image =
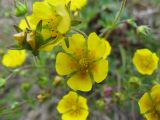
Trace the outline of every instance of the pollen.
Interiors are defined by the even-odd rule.
[[[82,71],[86,70],[84,71],[87,71],[89,67],[89,60],[87,58],[83,58],[79,60],[80,70]]]

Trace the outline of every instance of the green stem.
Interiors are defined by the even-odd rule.
[[[83,32],[79,30],[72,27],[71,30],[72,30],[83,35],[85,38],[86,39],[89,37]]]
[[[112,26],[111,26],[110,30],[107,30],[103,32],[100,36],[103,36],[107,32],[107,34],[105,36],[106,39],[109,37],[110,34],[110,35],[114,28],[115,28],[116,25],[117,25],[120,18],[124,8],[127,0],[124,0],[122,1],[122,4],[120,9],[117,15],[115,18],[114,22],[112,23]],[[108,31],[108,32],[107,31]]]
[[[29,23],[25,15],[24,17],[25,21],[29,29],[30,28],[31,28]]]

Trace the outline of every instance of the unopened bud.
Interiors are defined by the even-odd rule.
[[[31,88],[32,87],[30,83],[23,83],[21,86],[21,90],[25,92],[28,92]]]
[[[28,11],[27,8],[26,4],[24,4],[18,1],[16,1],[15,6],[15,14],[17,17],[24,16],[27,12]]]
[[[35,40],[35,32],[31,32],[27,34],[27,42],[29,43],[33,50],[35,50],[36,45]]]
[[[125,99],[124,95],[120,92],[116,92],[114,95],[115,99],[116,102],[123,101]]]
[[[19,32],[21,33],[14,34],[13,36],[20,46],[21,45],[22,45],[25,37],[25,33],[23,32]]]
[[[151,30],[148,26],[144,25],[140,25],[142,26],[138,26],[137,29],[137,34],[141,37],[145,38],[149,36],[147,35],[150,35]]]
[[[40,102],[44,102],[46,98],[46,96],[42,94],[39,94],[37,97],[38,101]]]
[[[56,76],[53,81],[54,86],[55,85],[59,85],[61,83],[62,79],[62,77],[58,76]]]
[[[102,110],[102,108],[103,110],[105,105],[104,100],[100,99],[96,101],[96,104],[98,108]]]
[[[129,80],[129,86],[135,89],[139,88],[141,86],[141,82],[139,78],[137,77],[131,77]]]

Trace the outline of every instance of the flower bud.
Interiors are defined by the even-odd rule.
[[[135,89],[139,88],[141,86],[141,82],[139,78],[137,77],[131,77],[129,80],[129,86]]]
[[[151,29],[147,26],[145,25],[140,25],[142,26],[138,26],[136,32],[137,30],[137,33],[140,37],[147,38],[150,34]]]
[[[21,86],[21,90],[25,92],[28,92],[31,88],[32,87],[30,83],[23,83]]]
[[[35,40],[35,32],[31,32],[27,34],[27,42],[29,43],[33,50],[35,50],[36,45]]]
[[[114,101],[117,102],[124,101],[125,97],[122,93],[123,92],[116,92],[114,95]]]
[[[62,79],[62,77],[58,76],[56,76],[53,81],[54,86],[55,85],[59,85],[61,83]]]
[[[19,32],[21,33],[14,34],[13,36],[20,46],[21,45],[22,45],[25,37],[25,33],[23,32]]]
[[[104,100],[102,99],[100,99],[96,101],[96,103],[97,107],[101,110],[104,109],[105,105]]]
[[[46,96],[42,94],[39,94],[37,97],[38,101],[40,102],[44,102],[46,98]]]
[[[23,16],[27,13],[28,9],[27,11],[27,6],[24,4],[18,1],[16,1],[15,5],[15,9],[14,13],[15,11],[15,16],[19,17],[22,16]]]

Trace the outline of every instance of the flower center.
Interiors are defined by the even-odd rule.
[[[89,60],[87,58],[83,58],[79,60],[80,69],[81,71],[85,71],[88,70],[89,66]]]
[[[77,109],[77,106],[75,105],[73,105],[71,109],[74,111],[78,110]]]

